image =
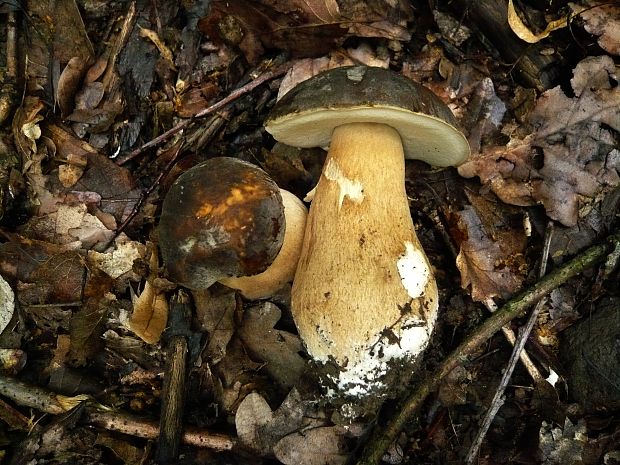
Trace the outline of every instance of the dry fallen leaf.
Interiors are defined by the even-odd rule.
[[[292,390],[279,408],[273,413],[269,405],[261,395],[255,392],[249,393],[239,405],[235,418],[235,426],[240,440],[243,445],[259,452],[264,455],[268,455],[272,453],[274,445],[282,438],[288,434],[298,429],[302,426],[304,412],[307,406],[302,401],[297,390]]]
[[[556,426],[543,421],[539,432],[540,450],[542,457],[542,463],[545,465],[582,465],[585,451],[587,444],[587,431],[585,421],[580,419],[575,425],[567,417],[563,427]]]
[[[135,260],[146,257],[146,246],[136,241],[131,241],[127,239],[123,240],[116,239],[114,248],[106,253],[102,253],[90,250],[88,253],[88,261],[112,278],[116,279],[127,273],[131,272]]]
[[[108,302],[115,300],[112,296],[108,296],[109,298],[97,296],[89,299],[73,314],[70,323],[70,339],[71,339],[69,356],[72,366],[83,366],[87,364],[88,359],[96,355],[100,350],[103,343],[101,336],[104,331],[104,323],[109,311]]]
[[[586,31],[598,37],[598,43],[601,48],[607,52],[614,55],[620,55],[620,6],[611,2],[595,0],[586,2],[587,8],[581,5],[570,3],[569,4],[574,13],[578,15],[583,20]]]
[[[133,310],[128,326],[136,335],[149,344],[153,344],[158,342],[167,324],[168,310],[168,303],[165,295],[158,290],[147,280],[141,294],[133,300]]]
[[[239,338],[234,336],[231,340],[226,348],[226,354],[212,369],[212,375],[208,374],[209,377],[213,376],[214,393],[217,400],[218,404],[223,411],[231,414],[235,412],[239,404],[244,398],[247,393],[252,391],[264,381],[260,371],[262,365],[250,359],[245,348]]]
[[[79,57],[75,56],[70,59],[60,75],[57,85],[55,97],[63,118],[70,114],[75,105],[75,97],[87,68],[89,64],[85,62]]]
[[[19,292],[18,297],[21,302],[30,304],[49,303],[55,304],[76,302],[82,299],[85,284],[84,280],[86,276],[83,256],[78,251],[67,251],[51,255],[44,260],[39,265],[28,277],[28,282],[36,285],[35,292]]]
[[[214,364],[220,361],[226,354],[226,350],[235,330],[234,318],[237,305],[236,304],[235,294],[231,292],[215,294],[208,290],[196,290],[192,292],[194,303],[196,310],[196,317],[202,330],[206,331],[208,335],[208,342],[204,349],[203,354],[210,363]]]
[[[365,44],[362,44],[356,48],[347,49],[348,56],[340,52],[331,52],[329,56],[325,56],[317,58],[305,58],[294,61],[292,66],[282,80],[278,92],[277,101],[290,90],[300,83],[322,72],[335,68],[360,64],[377,67],[389,68],[389,59],[377,57],[375,51]]]
[[[522,21],[519,16],[514,7],[513,0],[508,0],[508,23],[515,34],[521,39],[529,43],[535,43],[549,36],[550,33],[558,29],[566,27],[568,23],[568,17],[564,17],[554,21],[549,22],[546,27],[542,32],[536,34],[529,29]]]
[[[222,41],[240,48],[250,62],[256,62],[266,49],[277,48],[289,51],[294,57],[314,57],[322,55],[342,44],[345,38],[350,36],[367,37],[379,37],[394,40],[407,41],[411,38],[405,23],[411,19],[411,8],[407,2],[375,0],[363,2],[326,0],[294,0],[286,2],[279,2],[248,0],[240,0],[229,2],[220,0],[212,2],[209,16],[202,19],[199,24],[200,30],[214,40]]]
[[[485,147],[459,168],[459,173],[465,177],[478,176],[484,184],[488,184],[496,195],[504,202],[516,205],[543,204],[549,217],[571,227],[592,208],[592,203],[599,200],[620,183],[620,152],[616,147],[614,131],[620,131],[620,88],[611,84],[616,71],[613,60],[608,56],[586,58],[576,66],[571,83],[575,96],[567,96],[559,86],[547,91],[540,96],[534,108],[527,117],[527,121],[532,127],[531,133],[522,138],[515,136],[506,147]],[[539,155],[541,151],[544,156],[543,166],[539,168]]]
[[[350,456],[345,445],[343,437],[345,432],[344,427],[340,426],[331,426],[308,429],[291,434],[281,439],[274,447],[274,453],[277,459],[286,465],[344,465]]]
[[[0,333],[2,333],[12,319],[15,307],[15,299],[13,291],[10,286],[4,278],[0,274]]]
[[[140,36],[149,39],[157,48],[162,58],[168,62],[171,67],[171,69],[175,69],[174,64],[174,59],[173,54],[169,47],[165,43],[159,36],[156,31],[146,28],[139,26],[140,30]]]
[[[239,335],[251,356],[266,363],[264,368],[277,383],[286,388],[292,387],[298,380],[306,366],[305,360],[299,354],[302,349],[302,345],[298,336],[288,332],[274,329],[275,324],[280,320],[281,312],[277,306],[270,302],[264,302],[245,309],[243,322],[239,330]]]
[[[14,142],[20,154],[24,160],[23,173],[28,171],[31,158],[37,153],[37,141],[41,135],[41,130],[38,123],[44,119],[39,113],[44,110],[45,106],[42,100],[37,97],[31,96],[26,96],[20,108],[16,110],[12,123],[12,127]]]
[[[465,238],[460,244],[460,251],[455,262],[461,274],[461,284],[464,289],[471,285],[471,297],[477,301],[483,301],[498,296],[505,299],[510,296],[521,286],[522,278],[514,269],[514,259],[519,263],[523,261],[523,257],[511,255],[516,247],[507,246],[512,241],[504,240],[498,240],[492,236],[476,211],[473,206],[466,206],[463,210],[455,214],[457,235]],[[509,247],[514,250],[505,250],[504,247]]]
[[[128,327],[139,337],[144,341],[150,344],[157,343],[166,327],[168,319],[168,301],[165,294],[159,289],[154,286],[152,282],[156,276],[156,270],[158,270],[158,259],[156,249],[153,249],[151,254],[150,265],[152,273],[146,281],[143,290],[139,296],[132,299],[133,307],[132,313],[127,323]]]
[[[87,249],[98,243],[105,243],[113,237],[114,232],[110,230],[95,216],[88,212],[88,208],[85,203],[69,204],[58,204],[56,211],[32,218],[27,225],[31,235],[41,240],[45,240],[58,244],[66,244],[77,243],[81,248]]]

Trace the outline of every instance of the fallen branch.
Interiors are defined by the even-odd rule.
[[[432,375],[419,385],[412,395],[405,400],[388,423],[375,426],[371,436],[362,450],[357,465],[377,465],[389,447],[395,440],[407,421],[414,415],[429,394],[437,389],[442,379],[446,377],[454,368],[466,362],[471,355],[486,341],[504,326],[514,319],[521,316],[526,310],[559,286],[590,267],[601,261],[620,244],[620,233],[616,233],[609,236],[606,241],[601,244],[591,247],[582,253],[543,278],[533,286],[511,300],[489,318],[450,354]]]
[[[7,376],[0,376],[0,395],[8,398],[20,405],[32,408],[50,414],[57,415],[65,413],[77,406],[82,402],[88,402],[88,396],[67,397],[55,393],[47,389],[31,385]],[[96,405],[89,403],[85,407],[84,419],[90,425],[125,434],[152,440],[157,440],[159,436],[159,426],[157,422],[141,418],[118,411],[104,410]],[[183,432],[181,439],[183,443],[197,447],[208,448],[218,451],[231,450],[236,446],[236,439],[228,435],[210,432],[202,429],[187,427]]]

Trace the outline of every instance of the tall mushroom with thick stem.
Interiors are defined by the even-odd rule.
[[[279,142],[298,147],[330,147],[321,177],[315,189],[306,227],[303,246],[292,289],[292,310],[296,324],[311,358],[327,367],[328,393],[356,404],[359,399],[381,398],[391,386],[390,376],[402,376],[402,369],[392,370],[395,366],[411,368],[428,343],[436,318],[438,306],[437,288],[431,267],[414,230],[405,189],[405,157],[422,160],[434,166],[444,167],[461,164],[469,155],[468,141],[458,129],[450,109],[427,89],[393,72],[383,69],[358,66],[333,69],[297,85],[278,102],[264,126]]]

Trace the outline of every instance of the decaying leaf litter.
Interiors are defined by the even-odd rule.
[[[618,81],[619,7],[610,2],[458,1],[448,5],[431,2],[189,2],[182,5],[136,2],[130,4],[60,1],[1,3],[0,102],[0,203],[1,225],[0,262],[2,459],[8,463],[138,463],[170,459],[170,442],[180,441],[181,459],[193,463],[377,463],[461,463],[470,448],[512,350],[502,334],[519,333],[519,317],[545,294],[536,325],[525,347],[534,368],[517,367],[475,460],[479,463],[617,463],[620,401],[618,358],[617,233],[620,109]],[[407,162],[406,184],[412,216],[438,282],[441,312],[423,363],[410,382],[407,395],[387,402],[377,418],[352,421],[316,398],[314,379],[290,312],[290,286],[264,301],[248,301],[221,284],[192,294],[189,327],[176,320],[171,298],[179,292],[159,261],[157,228],[162,201],[177,176],[203,160],[229,155],[262,167],[279,185],[303,199],[317,182],[325,155],[321,149],[295,149],[275,143],[262,127],[278,95],[321,70],[359,64],[390,68],[432,90],[453,111],[467,135],[473,156],[457,169],[434,170],[423,163]],[[160,429],[170,433],[170,384],[170,365],[176,356],[171,347],[180,339],[186,344],[188,377],[182,381],[185,409],[179,426],[163,441]],[[545,236],[549,242],[548,279],[537,278]]]

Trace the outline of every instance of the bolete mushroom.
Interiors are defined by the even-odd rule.
[[[171,279],[189,289],[202,290],[219,281],[242,292],[248,298],[268,297],[293,278],[305,225],[306,211],[301,201],[288,192],[280,189],[264,171],[249,163],[229,157],[217,157],[196,165],[181,175],[172,185],[164,200],[159,226],[160,247],[166,268]]]
[[[428,343],[436,318],[438,306],[437,289],[431,266],[415,233],[405,190],[405,158],[421,160],[438,167],[458,165],[467,158],[470,150],[466,138],[456,127],[455,119],[448,107],[429,90],[389,70],[362,66],[339,68],[322,73],[303,82],[284,95],[274,108],[265,123],[266,128],[279,142],[298,147],[330,146],[321,177],[314,191],[301,254],[292,289],[292,309],[294,320],[310,356],[326,368],[330,395],[351,400],[383,396],[390,387],[391,366],[412,367]],[[396,369],[397,377],[404,373]]]
[[[307,210],[301,200],[287,190],[280,189],[285,219],[285,232],[283,241],[279,252],[269,267],[261,273],[255,275],[234,277],[220,279],[219,282],[229,287],[239,290],[245,298],[253,300],[270,297],[287,283],[292,281],[297,265],[301,251],[307,214]]]

